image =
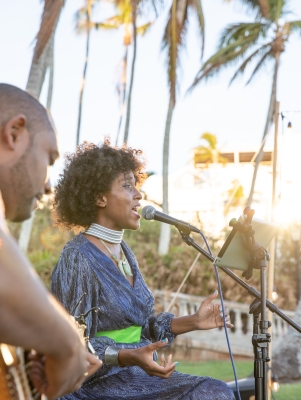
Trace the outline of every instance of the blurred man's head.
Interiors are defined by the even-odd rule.
[[[15,221],[22,221],[29,218],[38,201],[44,193],[48,172],[48,167],[53,164],[58,156],[58,150],[55,132],[49,116],[45,108],[33,97],[19,88],[5,84],[0,84],[0,189],[4,201],[6,218]]]

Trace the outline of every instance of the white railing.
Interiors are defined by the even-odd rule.
[[[230,301],[226,301],[231,317],[231,322],[236,326],[232,329],[228,329],[229,337],[233,354],[253,357],[253,348],[251,342],[253,331],[253,316],[249,314],[249,305]],[[188,341],[190,347],[219,352],[224,353],[228,352],[224,329],[214,329],[209,331],[198,331],[190,332],[180,336],[176,340],[176,345],[187,345]],[[179,294],[169,312],[173,313],[177,316],[183,316],[192,314],[196,312],[200,304],[205,298],[186,294]],[[280,340],[287,332],[288,324],[277,315],[273,313],[272,330],[271,329],[273,348],[275,348]],[[175,293],[155,290],[154,294],[156,301],[156,307],[157,311],[166,311],[170,303],[175,297]],[[290,311],[284,311],[289,318],[293,319],[294,312]],[[219,302],[219,300],[213,302]]]

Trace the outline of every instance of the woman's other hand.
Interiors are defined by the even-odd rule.
[[[213,294],[207,297],[201,304],[195,316],[196,324],[196,330],[205,330],[224,326],[223,319],[223,312],[221,304],[212,304],[212,301],[218,297],[218,291],[216,290]],[[224,302],[224,307],[226,326],[231,329],[234,325],[230,321],[229,311],[226,304]]]
[[[153,360],[153,355],[154,351],[162,349],[168,343],[167,338],[163,341],[156,342],[136,349],[121,349],[118,355],[118,361],[120,366],[138,366],[145,371],[148,375],[152,376],[156,376],[162,378],[169,378],[174,371],[177,364],[177,362],[172,362],[172,355],[170,354],[166,359],[161,357],[161,366]]]

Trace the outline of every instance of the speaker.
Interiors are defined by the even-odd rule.
[[[238,380],[238,385],[240,393],[241,399],[242,400],[255,400],[255,378],[253,377],[249,377],[251,378],[247,378]],[[229,387],[233,390],[236,400],[240,399],[239,398],[236,389],[235,381],[232,381],[227,383]]]

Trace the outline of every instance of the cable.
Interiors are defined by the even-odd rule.
[[[225,312],[224,301],[222,291],[218,269],[215,265],[214,267],[217,281],[219,293],[222,306],[223,317],[224,329],[228,348],[232,366],[234,376],[236,389],[238,397],[239,400],[241,400],[240,392],[239,390],[236,369],[233,357],[227,329],[226,325],[225,316]],[[211,249],[204,234],[200,231],[200,233],[205,243],[207,248],[210,255],[213,256]]]

